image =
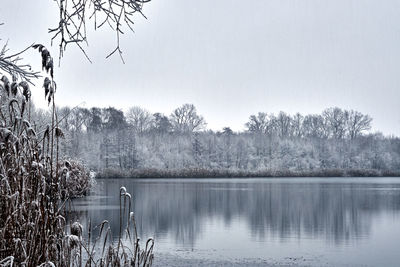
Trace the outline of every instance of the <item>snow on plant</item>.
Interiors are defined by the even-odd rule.
[[[127,230],[120,232],[118,246],[106,241],[111,235],[111,230],[105,221],[100,227],[106,231],[102,255],[94,255],[96,244],[91,244],[90,230],[86,242],[83,237],[81,224],[73,223],[68,235],[68,225],[65,219],[67,203],[73,195],[85,194],[90,182],[90,177],[87,170],[79,162],[71,160],[60,163],[59,156],[59,139],[63,137],[55,109],[56,84],[54,80],[53,60],[48,50],[42,45],[34,45],[29,47],[38,50],[41,55],[44,80],[43,84],[45,95],[51,108],[51,124],[43,129],[37,129],[30,117],[31,93],[29,86],[34,78],[40,77],[38,73],[32,72],[24,65],[17,65],[18,54],[10,56],[0,53],[0,89],[0,209],[0,266],[83,266],[113,266],[128,265],[147,266],[151,265],[153,256],[153,240],[149,239],[144,249],[140,248],[136,232],[136,223],[129,221]],[[129,194],[124,194],[120,212],[126,209]],[[126,237],[133,241],[128,248],[122,240],[124,232]],[[131,238],[131,233],[135,233],[135,239]],[[134,224],[134,230],[128,228]]]
[[[60,178],[61,190],[62,198],[66,198],[81,197],[87,195],[89,191],[95,182],[88,169],[80,162],[76,160],[70,159],[58,163],[59,174]]]

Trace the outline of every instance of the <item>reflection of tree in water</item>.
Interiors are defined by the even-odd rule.
[[[337,243],[369,235],[373,215],[382,211],[400,211],[400,191],[379,190],[386,188],[399,188],[398,184],[359,184],[311,183],[219,182],[169,182],[143,181],[141,182],[129,182],[128,191],[133,193],[134,199],[134,208],[137,219],[139,232],[145,237],[153,234],[157,237],[168,235],[175,239],[178,243],[187,245],[194,244],[201,233],[204,220],[219,219],[228,225],[236,218],[248,221],[249,230],[254,238],[261,239],[272,237],[283,240],[289,237],[322,237],[327,240],[331,240]],[[102,218],[106,218],[111,222],[113,230],[119,228],[119,209],[108,210],[92,210],[88,213],[94,222],[100,222]],[[104,193],[109,196],[118,196],[119,184],[106,182],[107,186]],[[118,206],[118,197],[103,200],[106,205]]]

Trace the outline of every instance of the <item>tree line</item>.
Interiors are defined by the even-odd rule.
[[[282,112],[276,114],[261,112],[250,116],[244,124],[246,130],[236,133],[228,126],[219,131],[214,131],[206,128],[206,122],[193,104],[184,104],[167,115],[160,113],[152,113],[143,108],[135,106],[124,112],[113,107],[103,108],[76,108],[62,107],[57,110],[58,117],[62,118],[59,127],[63,129],[65,138],[60,144],[60,150],[64,157],[80,158],[91,168],[100,172],[109,169],[124,171],[131,170],[185,170],[190,169],[243,171],[240,173],[263,171],[295,171],[299,172],[329,170],[374,170],[396,172],[400,171],[400,142],[398,137],[386,137],[379,133],[370,133],[372,120],[370,116],[354,110],[346,110],[336,107],[326,109],[319,114],[309,114],[303,115],[299,113],[292,115]],[[46,113],[41,110],[35,110],[36,121],[46,124]]]
[[[207,131],[206,126],[207,124],[203,116],[199,115],[196,108],[193,104],[185,104],[175,109],[169,116],[158,112],[152,113],[145,109],[138,106],[132,107],[126,113],[113,107],[103,108],[94,107],[90,109],[84,108],[75,108],[63,107],[58,110],[64,121],[64,129],[68,131],[72,128],[82,132],[99,132],[106,129],[120,129],[129,128],[130,131],[136,134],[144,134],[149,132],[191,134],[203,131]],[[245,123],[245,132],[277,136],[281,138],[296,137],[311,137],[341,139],[353,139],[368,132],[371,128],[372,119],[370,116],[354,110],[344,110],[337,107],[325,109],[321,114],[309,114],[304,116],[298,112],[292,116],[282,111],[275,115],[272,113],[261,112],[250,116],[248,122]],[[223,127],[221,132],[226,133],[234,133],[229,127]]]

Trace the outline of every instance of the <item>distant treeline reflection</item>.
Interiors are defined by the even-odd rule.
[[[194,244],[201,233],[204,220],[219,220],[228,225],[240,219],[246,223],[249,233],[256,239],[274,238],[282,239],[299,236],[320,237],[336,243],[366,237],[370,234],[370,230],[373,217],[383,212],[396,213],[400,212],[400,184],[368,184],[323,182],[319,183],[246,181],[240,178],[235,182],[218,182],[186,180],[173,180],[169,182],[158,180],[147,181],[139,180],[104,180],[104,193],[108,196],[114,196],[119,189],[119,181],[125,184],[134,197],[134,210],[138,217],[139,230],[144,237],[155,234],[156,238],[165,235],[174,236],[177,243]],[[81,219],[89,218],[98,223],[106,217],[116,230],[118,226],[119,209],[106,209],[96,210],[89,207],[89,211],[80,214]],[[98,205],[118,206],[118,198],[104,198]]]

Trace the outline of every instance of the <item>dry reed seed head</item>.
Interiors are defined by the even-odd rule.
[[[127,191],[125,187],[123,185],[120,189],[120,194],[121,196],[125,195]]]
[[[37,44],[32,46],[35,49],[39,49],[37,50],[41,53],[42,61],[42,70],[45,70],[48,74],[49,72],[52,79],[54,75],[54,67],[53,58],[52,58],[50,53],[43,44]]]
[[[66,176],[69,171],[67,167],[63,167],[60,172],[61,172],[61,174],[63,177],[67,177]]]
[[[17,95],[18,91],[18,84],[16,82],[12,82],[10,87],[12,95],[15,96]]]
[[[4,84],[8,84],[9,82],[9,80],[7,76],[3,75],[1,79],[1,80]]]
[[[50,91],[51,84],[51,80],[47,77],[45,77],[43,84],[43,86],[45,90],[45,98],[47,98],[47,96]]]
[[[29,137],[36,137],[36,133],[35,130],[31,127],[30,126],[27,130],[27,133]]]
[[[49,57],[46,64],[45,68],[47,73],[50,73],[50,75],[53,79],[54,68],[53,59],[50,57]]]
[[[26,120],[23,120],[23,125],[24,123],[25,128],[30,128],[31,126],[30,122]]]
[[[64,138],[64,134],[60,128],[58,127],[56,127],[55,130],[55,136],[58,138]]]
[[[50,52],[45,48],[43,48],[41,52],[42,60],[42,69],[43,71],[46,67],[48,63],[48,61],[50,57]]]
[[[53,96],[56,90],[56,89],[55,85],[56,87],[54,80],[52,84],[50,87],[50,94]]]
[[[80,238],[82,235],[82,231],[83,229],[82,225],[78,222],[74,222],[71,226],[71,234],[76,236]]]
[[[5,91],[7,95],[8,98],[9,96],[9,89],[8,91],[3,83],[0,83],[0,91]]]
[[[49,140],[50,132],[50,126],[48,125],[47,124],[46,129],[44,133],[43,138],[48,138]]]
[[[7,76],[3,75],[1,79],[2,83],[3,81],[4,88],[7,94],[8,97],[10,94],[10,84],[9,80]]]
[[[42,53],[42,49],[44,48],[44,45],[40,44],[36,44],[31,46],[35,49],[38,49],[40,53],[41,51]]]
[[[72,249],[77,248],[80,244],[80,240],[78,236],[72,234],[67,236],[68,242],[69,247]]]
[[[31,91],[29,85],[26,81],[23,81],[19,83],[19,86],[23,88],[23,93],[22,93],[25,98],[26,102],[27,100],[28,102],[31,97]]]
[[[1,128],[0,131],[0,139],[1,137],[0,141],[5,144],[9,142],[9,140],[13,140],[14,138],[13,134],[9,129],[5,128]]]
[[[1,140],[0,138],[1,141],[6,141],[4,140],[8,137],[7,136],[11,134],[11,131],[9,129],[5,128],[0,128],[0,136]]]
[[[65,168],[66,167],[69,169],[71,169],[71,163],[70,162],[66,160],[64,164],[65,164]]]
[[[25,99],[22,99],[21,111],[21,115],[23,115],[26,107],[26,103]]]

